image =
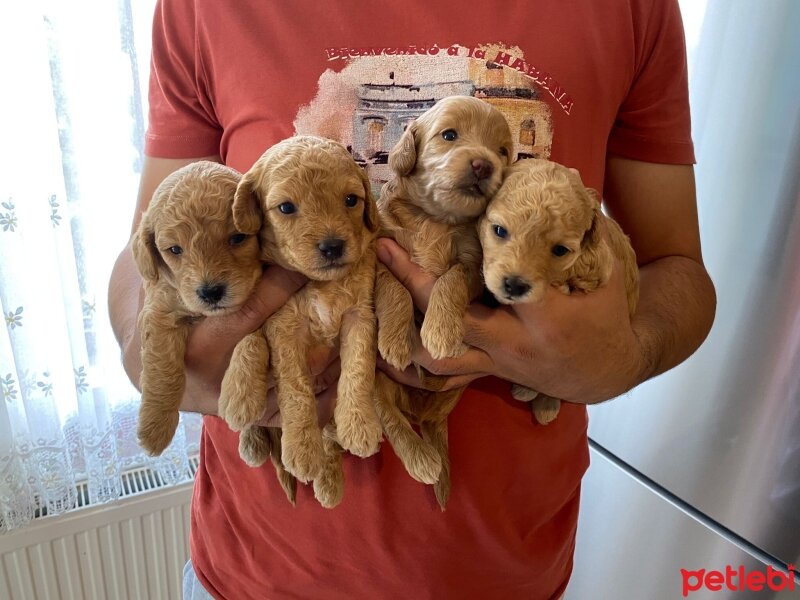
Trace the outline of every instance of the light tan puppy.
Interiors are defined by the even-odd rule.
[[[241,175],[232,169],[213,162],[196,162],[168,176],[158,187],[132,240],[132,250],[138,269],[144,280],[144,305],[139,317],[142,345],[141,399],[138,433],[140,444],[152,455],[160,454],[172,440],[179,418],[178,410],[185,387],[184,363],[185,343],[191,323],[204,316],[211,317],[238,309],[248,298],[262,274],[258,240],[255,236],[242,233],[233,223],[232,204]]]
[[[516,163],[507,170],[503,185],[490,203],[479,227],[483,254],[483,270],[486,286],[502,304],[511,304],[540,301],[551,285],[564,293],[590,292],[605,284],[611,275],[615,257],[623,264],[629,312],[632,317],[636,308],[639,290],[639,275],[635,254],[627,237],[616,222],[601,212],[599,199],[594,191],[584,187],[576,170],[546,160],[528,159]],[[534,414],[540,423],[547,424],[556,417],[560,407],[559,400],[515,384],[511,390],[516,399],[532,402]]]
[[[420,332],[422,344],[434,358],[459,356],[465,351],[463,318],[468,303],[481,293],[482,285],[480,274],[481,254],[476,224],[488,201],[501,185],[503,168],[508,165],[513,143],[508,124],[502,114],[489,104],[473,97],[450,97],[441,100],[409,126],[390,154],[389,163],[396,177],[384,186],[379,202],[383,235],[394,238],[423,270],[437,277]],[[437,500],[444,508],[450,487],[447,447],[447,418],[463,392],[463,388],[439,393],[406,388],[379,373],[377,381],[378,408],[387,437],[411,476],[425,483],[434,483]],[[407,367],[415,335],[413,303],[409,294],[383,266],[379,264],[376,309],[379,325],[378,340],[379,350],[387,362],[400,369]],[[408,419],[419,425],[423,440],[416,435]]]
[[[266,379],[267,360],[272,365],[282,423],[282,461],[287,470],[302,481],[314,480],[315,493],[322,504],[331,507],[340,501],[343,483],[339,445],[362,458],[376,452],[383,435],[373,402],[375,367],[375,318],[373,306],[376,261],[374,245],[379,219],[367,177],[343,146],[335,142],[311,136],[299,136],[282,141],[268,150],[244,176],[235,195],[234,218],[237,225],[245,233],[259,233],[263,250],[268,261],[304,274],[310,281],[258,331],[244,339],[236,348],[223,383],[220,410],[232,428],[241,430],[259,419],[264,411],[264,394],[253,392],[251,381]],[[316,345],[340,346],[341,372],[333,421],[323,437],[318,421],[312,379],[307,364],[308,349]]]

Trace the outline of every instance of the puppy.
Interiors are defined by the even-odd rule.
[[[343,480],[339,445],[362,458],[377,452],[383,434],[373,402],[376,350],[373,299],[376,263],[374,243],[378,229],[378,215],[367,177],[343,146],[333,141],[311,136],[296,136],[271,147],[244,176],[236,192],[233,209],[235,225],[244,233],[259,235],[266,260],[303,274],[310,280],[261,329],[244,339],[236,348],[223,382],[220,409],[232,429],[242,429],[257,421],[264,411],[264,397],[260,390],[253,394],[252,380],[265,381],[268,359],[273,370],[282,422],[282,462],[286,469],[301,481],[314,481],[315,495],[324,506],[333,506],[341,500]],[[308,349],[317,344],[340,347],[341,372],[333,421],[323,435],[318,422],[312,378],[307,366]],[[249,449],[257,455],[260,449]]]
[[[490,203],[479,225],[480,239],[483,251],[483,271],[486,285],[500,303],[509,304],[540,301],[549,287],[555,287],[565,294],[593,291],[607,282],[611,274],[615,257],[623,263],[629,313],[633,316],[638,301],[639,277],[635,254],[627,237],[616,222],[601,212],[599,199],[594,191],[584,187],[577,171],[547,160],[528,159],[516,163],[507,170],[503,185]],[[560,407],[559,400],[515,384],[511,392],[518,400],[531,401],[536,420],[547,425],[556,417]]]
[[[160,455],[173,438],[179,419],[178,409],[185,387],[184,363],[185,343],[191,323],[202,317],[211,317],[238,309],[248,298],[262,274],[258,239],[254,235],[241,232],[234,224],[232,209],[234,196],[242,175],[217,163],[203,161],[191,164],[169,175],[158,187],[132,239],[132,249],[137,267],[144,281],[144,304],[138,320],[142,344],[141,400],[138,431],[139,442],[150,455]]]
[[[394,238],[423,270],[437,277],[420,331],[421,342],[434,358],[459,356],[465,351],[463,318],[467,305],[483,290],[480,273],[481,253],[476,225],[489,200],[500,187],[503,168],[508,165],[513,143],[508,124],[502,114],[489,104],[473,97],[449,97],[439,101],[409,126],[389,155],[389,163],[396,176],[383,187],[379,203],[383,235]],[[437,499],[442,507],[446,504],[450,487],[447,448],[447,418],[463,392],[463,388],[438,393],[406,388],[378,373],[376,393],[378,409],[387,437],[411,476],[424,483],[433,483]],[[380,264],[376,294],[379,352],[393,366],[402,370],[408,366],[416,333],[413,303],[408,291]],[[419,425],[423,440],[416,435],[408,419]]]

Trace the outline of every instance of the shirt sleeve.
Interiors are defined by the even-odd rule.
[[[649,162],[677,164],[693,164],[695,160],[691,134],[685,40],[682,20],[677,0],[644,0],[632,2],[636,59],[635,72],[631,86],[620,107],[609,137],[608,153]]]
[[[151,68],[149,86],[149,112],[148,127],[145,139],[145,155],[158,158],[191,158],[218,154],[222,130],[216,117],[198,46],[198,21],[193,0],[158,0],[155,10],[153,25]]]

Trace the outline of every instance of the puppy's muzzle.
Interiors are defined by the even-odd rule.
[[[516,276],[506,277],[503,280],[503,289],[508,299],[516,299],[521,297],[528,293],[531,288],[531,285],[521,277],[514,275]]]
[[[345,245],[345,240],[334,238],[330,238],[320,242],[317,246],[323,258],[329,261],[337,261],[343,256]]]
[[[494,188],[497,184],[496,178],[494,177],[497,171],[495,165],[489,160],[485,158],[475,157],[469,163],[469,169],[466,174],[464,184],[467,191],[482,197],[486,197],[492,193]]]
[[[196,292],[201,301],[210,306],[216,305],[224,297],[227,290],[227,285],[216,283],[205,283],[197,288]]]
[[[478,182],[489,178],[494,174],[494,166],[487,159],[477,158],[471,161],[471,165],[472,171]]]

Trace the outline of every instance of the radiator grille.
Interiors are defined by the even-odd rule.
[[[182,568],[189,556],[188,542],[190,515],[191,483],[168,486],[157,473],[146,467],[123,474],[123,498],[113,503],[90,506],[86,485],[78,485],[78,509],[61,515],[48,517],[40,510],[35,521],[26,528],[0,536],[0,598],[14,600],[101,600],[180,599]],[[197,458],[189,459],[193,475],[197,467]]]
[[[162,488],[170,484],[166,482],[159,472],[147,467],[128,470],[121,475],[122,485],[122,493],[120,497],[123,498],[156,489]],[[76,484],[77,496],[75,509],[91,506],[91,504],[87,482],[83,481]],[[48,516],[47,507],[40,502],[38,496],[35,496],[34,520]],[[188,459],[191,476],[193,478],[199,465],[199,457],[195,455]]]

